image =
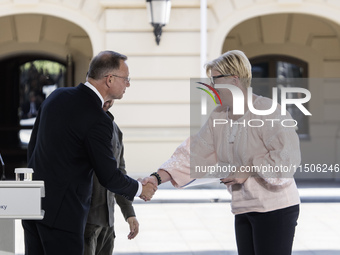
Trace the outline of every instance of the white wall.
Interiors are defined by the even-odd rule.
[[[0,24],[7,24],[0,37],[0,57],[21,52],[47,51],[64,58],[72,47],[75,64],[75,73],[76,83],[84,80],[90,58],[101,50],[110,49],[127,55],[132,80],[131,85],[123,99],[115,104],[112,110],[125,135],[127,171],[150,173],[169,157],[178,144],[189,135],[190,116],[189,111],[190,95],[189,90],[190,78],[200,77],[200,0],[173,0],[170,21],[168,25],[164,27],[160,45],[156,45],[151,26],[148,22],[145,0],[0,0]],[[332,0],[288,0],[208,0],[208,60],[215,58],[231,45],[245,50],[249,57],[265,54],[284,54],[293,55],[308,62],[310,74],[314,77],[337,77],[340,66],[339,46],[340,2]],[[327,122],[328,139],[335,139],[339,120],[339,97],[333,92],[338,90],[337,84],[329,84],[322,86],[315,84],[310,87],[313,99],[310,109],[313,115],[311,130],[312,139],[310,143],[302,143],[303,150],[315,153],[319,151],[314,144],[319,144],[321,149],[326,150],[322,123]],[[39,35],[34,42],[20,43],[20,36],[14,38],[10,26],[14,15],[29,14],[42,15],[55,18],[52,36],[60,33],[59,21],[63,20],[78,27],[84,34],[74,37],[71,48],[69,44],[56,44],[60,37],[41,42],[45,35]],[[313,37],[305,33],[303,16],[296,15],[293,20],[284,13],[297,14],[308,14],[311,21],[323,21],[314,25],[319,34]],[[252,18],[269,14],[279,14],[275,17],[266,17],[260,22],[262,31],[261,36],[246,21]],[[340,159],[338,149],[334,154],[326,159],[335,161]],[[287,35],[283,33],[290,25],[291,36],[287,42]],[[233,34],[232,30],[239,25],[239,30]],[[305,156],[306,161],[312,161],[313,157]],[[33,26],[34,19],[29,19],[28,23]],[[280,19],[278,23],[270,19]],[[236,38],[242,38],[241,44]],[[29,38],[36,33],[29,33]]]

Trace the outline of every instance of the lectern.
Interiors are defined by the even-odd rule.
[[[14,219],[30,219],[34,220],[43,219],[44,213],[41,209],[41,198],[45,196],[44,185],[44,181],[0,181],[0,255],[15,255],[15,228]]]

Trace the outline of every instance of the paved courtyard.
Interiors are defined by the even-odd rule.
[[[116,232],[115,255],[223,255],[237,255],[233,224],[233,216],[230,211],[230,196],[226,190],[218,188],[177,190],[166,186],[158,190],[152,202],[145,203],[144,201],[137,199],[134,206],[140,225],[140,234],[133,240],[128,240],[127,236],[129,231],[127,223],[123,219],[119,210],[116,211]],[[340,255],[340,188],[336,186],[314,188],[300,185],[299,191],[303,202],[296,232],[293,250],[293,255]],[[23,254],[23,239],[21,227],[18,220],[16,238],[16,254]]]

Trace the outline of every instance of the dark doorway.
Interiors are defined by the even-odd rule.
[[[261,56],[250,59],[252,66],[252,74],[253,78],[252,85],[254,93],[260,95],[267,97],[272,98],[272,87],[300,87],[308,89],[308,64],[302,60],[284,55],[264,55],[266,56]],[[297,132],[301,140],[308,140],[310,139],[308,118],[294,105],[288,105],[287,109],[295,120],[298,122],[297,127],[298,127]],[[300,96],[298,93],[290,93],[289,98],[296,98]],[[305,104],[308,110],[308,103]],[[278,101],[280,104],[280,96]]]
[[[0,75],[2,81],[0,85],[0,152],[6,166],[6,179],[10,180],[14,179],[14,168],[23,167],[27,167],[27,144],[30,132],[33,126],[36,114],[39,109],[40,105],[50,92],[50,87],[56,88],[64,86],[66,77],[66,63],[57,59],[41,55],[28,55],[24,56],[18,56],[0,60]]]

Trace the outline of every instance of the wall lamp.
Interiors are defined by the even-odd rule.
[[[168,24],[170,16],[171,5],[171,1],[169,0],[146,0],[147,6],[147,10],[149,18],[149,23],[154,27],[154,31],[153,31],[155,36],[157,45],[159,45],[160,40],[162,32],[162,27]]]

